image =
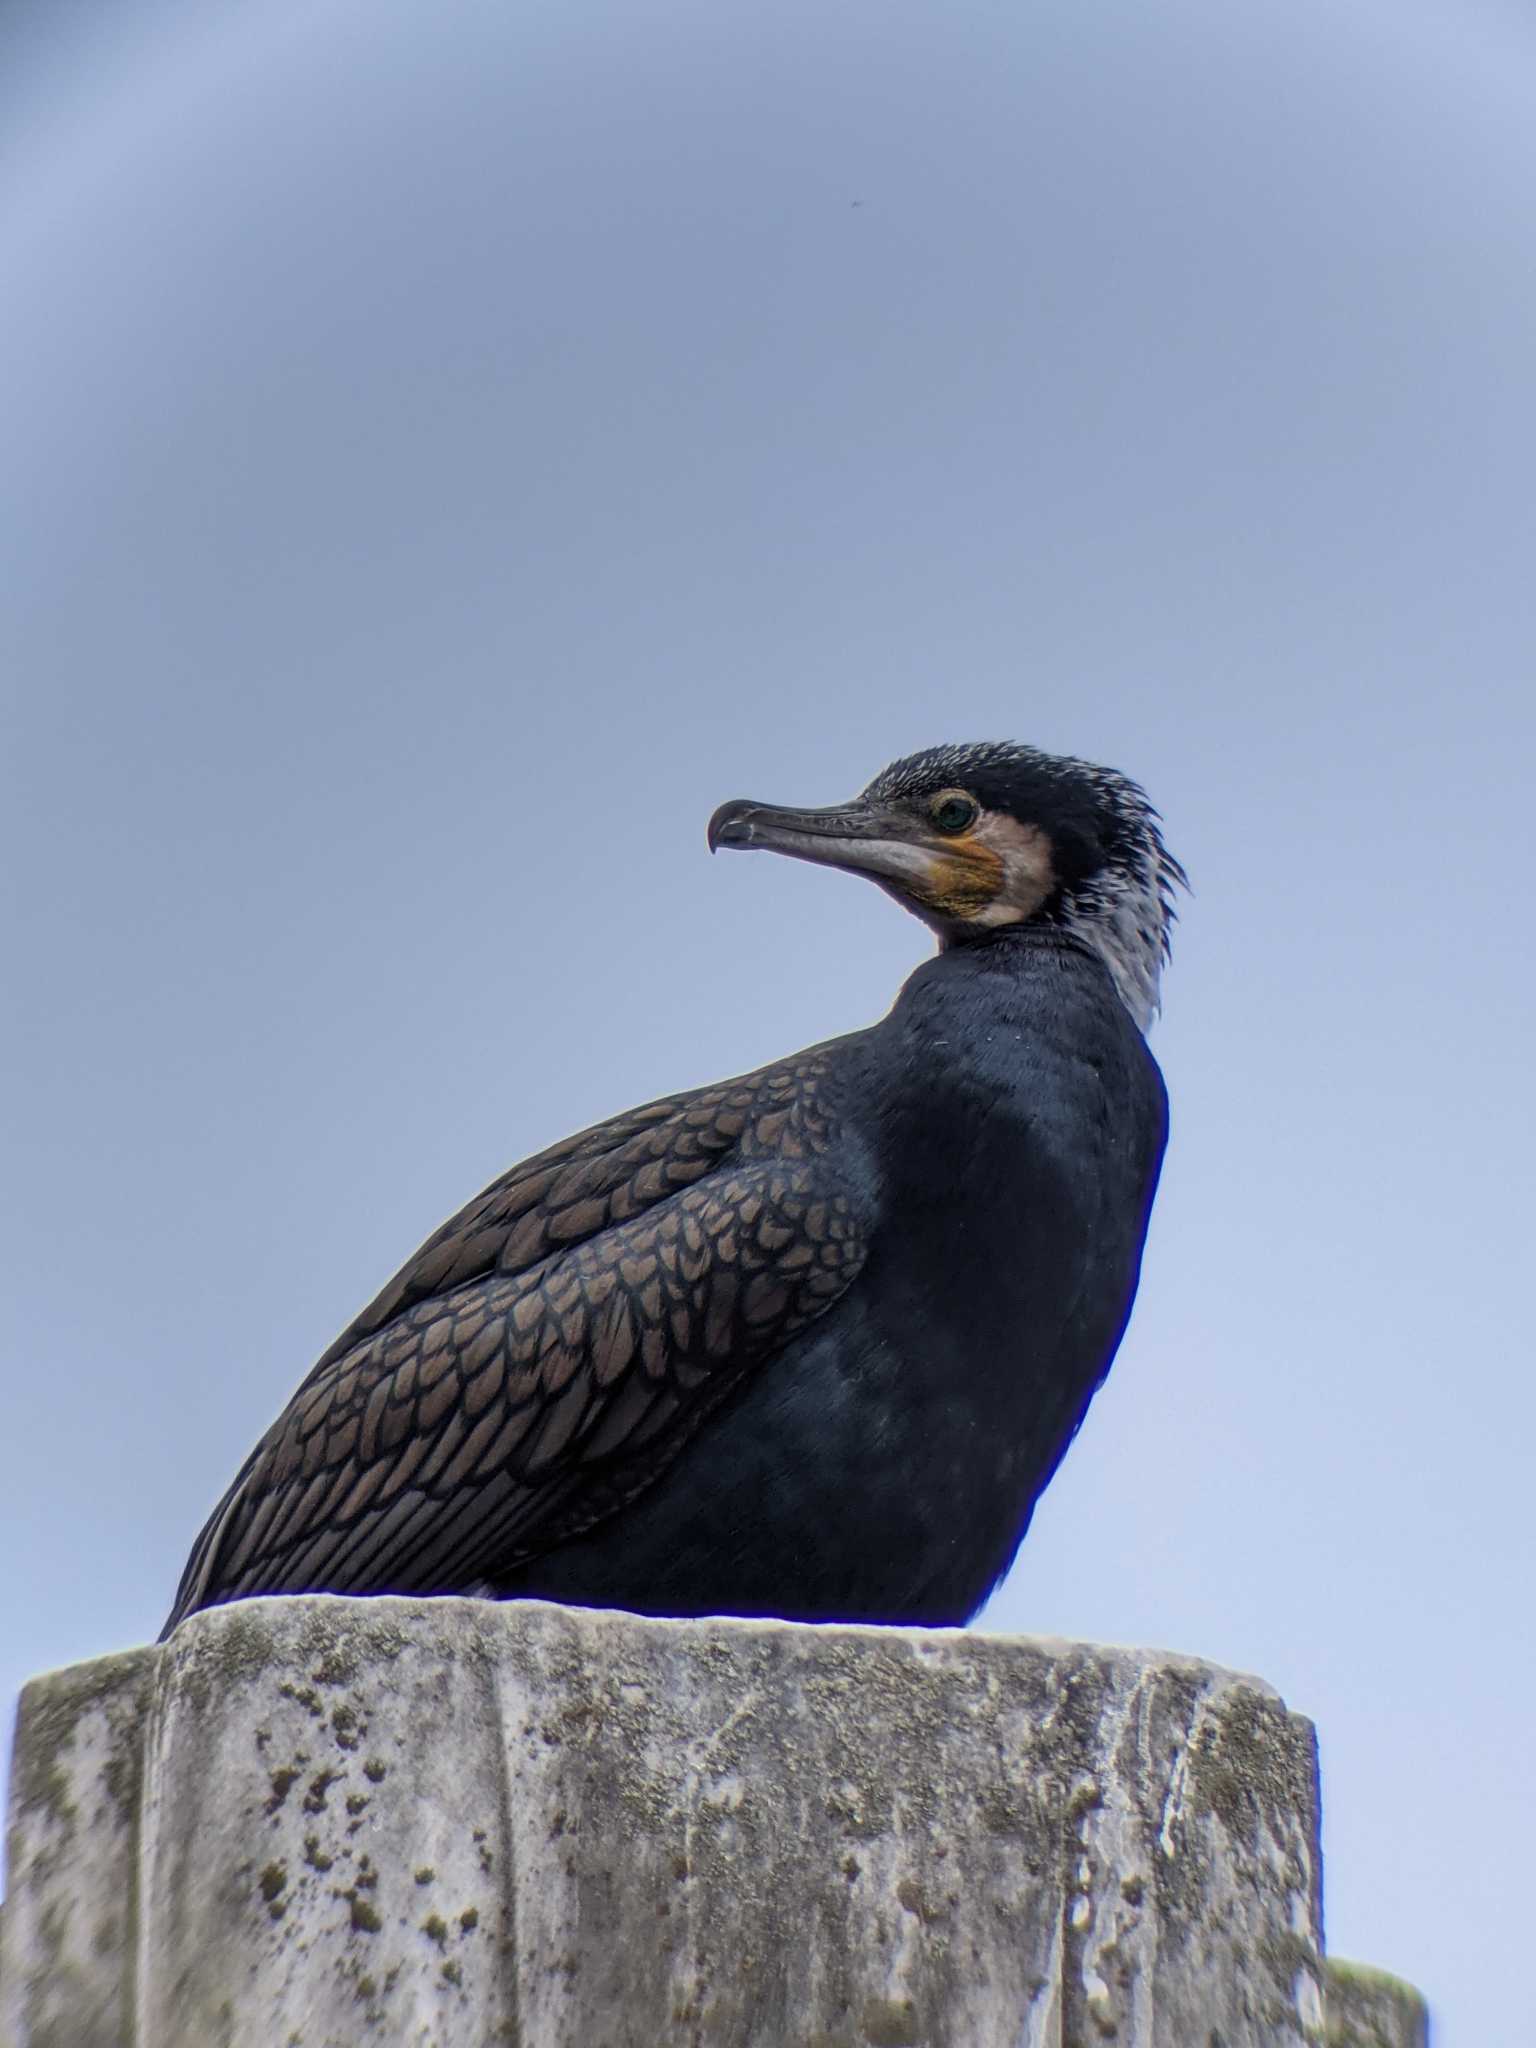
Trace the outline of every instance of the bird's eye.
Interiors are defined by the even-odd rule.
[[[979,813],[979,807],[973,798],[964,793],[945,793],[933,801],[930,811],[931,820],[938,830],[947,834],[962,833],[974,823]]]

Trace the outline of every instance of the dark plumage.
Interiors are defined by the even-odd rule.
[[[328,1351],[247,1462],[194,1545],[166,1631],[193,1609],[266,1592],[490,1592],[679,1614],[714,1612],[932,1623],[966,1620],[1005,1569],[1116,1348],[1129,1313],[1166,1132],[1163,1084],[1141,1034],[1155,1007],[1178,870],[1136,785],[1090,765],[1002,745],[935,749],[892,765],[854,803],[818,813],[731,803],[711,820],[710,845],[766,848],[867,873],[939,932],[941,952],[912,975],[884,1021],[744,1077],[632,1110],[514,1168],[440,1229]]]

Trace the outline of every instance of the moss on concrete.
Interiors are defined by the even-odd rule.
[[[1389,1973],[1341,1959],[1329,1959],[1325,1968],[1326,2048],[1428,2048],[1429,2018],[1426,2001],[1415,1988]]]

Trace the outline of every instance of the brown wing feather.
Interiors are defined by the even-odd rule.
[[[826,1118],[817,1096],[825,1056],[814,1053],[759,1074],[633,1111],[512,1169],[436,1233],[322,1358],[235,1481],[194,1547],[168,1628],[195,1607],[255,1593],[309,1590],[426,1592],[464,1586],[586,1528],[652,1482],[736,1379],[821,1313],[846,1288],[864,1258],[850,1203],[828,1175]]]

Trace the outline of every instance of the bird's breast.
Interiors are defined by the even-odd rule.
[[[1048,1352],[1061,1330],[1091,1321],[1090,1349],[1100,1325],[1119,1329],[1135,1280],[1146,1216],[1162,1151],[1164,1108],[1160,1077],[1142,1039],[1095,964],[1075,957],[1027,963],[1022,974],[935,975],[894,1012],[876,1149],[882,1191],[871,1259],[883,1297],[910,1329],[922,1329],[924,1349],[957,1347],[972,1357],[988,1346]]]

